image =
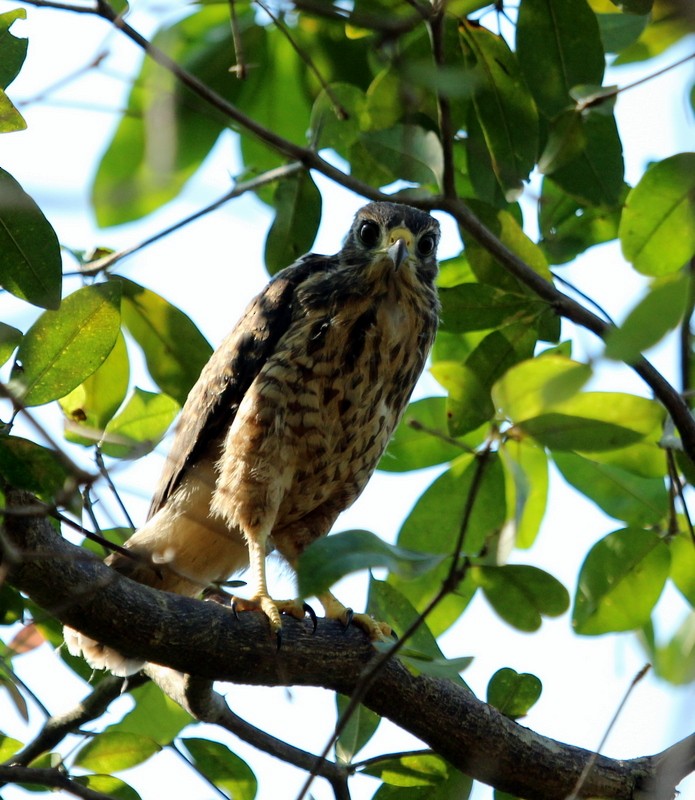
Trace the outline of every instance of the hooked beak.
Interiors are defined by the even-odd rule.
[[[393,264],[396,271],[398,270],[409,255],[409,251],[413,243],[413,237],[411,232],[407,228],[400,227],[391,231],[389,235],[389,244],[387,250],[387,255]]]

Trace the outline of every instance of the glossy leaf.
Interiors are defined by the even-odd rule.
[[[405,577],[414,577],[430,570],[442,561],[440,556],[413,551],[388,544],[371,532],[362,530],[355,530],[340,533],[316,540],[301,555],[298,562],[298,575],[299,589],[301,597],[316,596],[324,592],[342,577],[357,570],[384,567]]]
[[[685,310],[689,295],[689,281],[686,275],[674,275],[658,281],[651,286],[648,293],[630,312],[618,329],[611,331],[606,341],[605,356],[628,363],[634,363],[642,353],[659,342],[667,333],[678,325]]]
[[[135,707],[124,716],[122,720],[114,725],[109,726],[107,732],[122,732],[134,734],[154,740],[157,744],[163,746],[169,744],[193,719],[183,708],[168,697],[154,683],[148,683],[133,689],[130,693],[135,702]]]
[[[466,68],[471,73],[475,88],[472,101],[490,158],[493,171],[507,200],[512,201],[520,194],[537,157],[538,141],[538,117],[536,107],[521,75],[516,57],[502,38],[481,26],[462,20],[459,27]]]
[[[688,602],[695,608],[695,543],[689,532],[685,531],[680,533],[669,542],[671,553],[671,571],[670,575],[675,585]]]
[[[619,231],[623,253],[638,271],[644,274],[656,276],[672,273],[680,269],[695,253],[695,153],[680,153],[651,166],[627,197]]]
[[[320,223],[322,202],[320,193],[308,171],[301,171],[279,182],[273,199],[276,215],[267,237],[265,249],[265,261],[268,272],[272,274],[291,264],[311,249]]]
[[[579,84],[601,84],[604,70],[604,57],[596,17],[585,0],[525,0],[520,6],[516,32],[516,43],[519,62],[529,88],[539,108],[548,118],[552,118],[572,104],[569,94],[571,88]]]
[[[0,88],[5,89],[16,78],[25,60],[28,47],[28,39],[17,37],[8,30],[17,19],[25,20],[27,16],[26,9],[16,8],[0,14]]]
[[[487,702],[512,719],[517,719],[526,715],[532,706],[538,701],[542,691],[542,683],[537,676],[527,673],[519,673],[509,667],[498,670],[492,677],[487,685]]]
[[[140,795],[129,785],[120,779],[110,775],[102,774],[95,774],[91,775],[75,776],[73,779],[76,783],[92,791],[116,800],[140,800]]]
[[[101,366],[77,387],[59,401],[65,416],[65,438],[69,441],[92,447],[100,440],[106,425],[118,410],[124,400],[128,389],[130,372],[128,354],[124,338],[120,333],[113,348]]]
[[[445,779],[448,773],[448,765],[441,757],[433,754],[424,753],[420,754],[406,755],[396,758],[387,758],[371,763],[361,771],[365,774],[371,775],[390,785],[407,787],[436,785]]]
[[[188,737],[180,740],[188,751],[197,769],[218,788],[235,800],[254,800],[257,789],[257,780],[249,766],[226,746],[220,743],[200,738],[192,738]]]
[[[592,547],[581,567],[573,612],[573,626],[577,633],[587,635],[596,635],[609,632],[633,630],[642,626],[649,620],[653,608],[662,592],[670,567],[670,556],[668,548],[659,535],[652,531],[631,527],[611,533]]]
[[[449,289],[440,289],[440,297],[442,304],[441,321],[442,331],[456,333],[478,330],[486,330],[502,326],[522,317],[530,315],[535,308],[527,297],[520,294],[515,294],[481,283],[464,283]]]
[[[102,452],[106,455],[117,458],[137,458],[151,451],[158,443],[164,435],[180,409],[179,404],[168,395],[151,393],[136,387],[133,393],[119,414],[110,420],[106,427],[101,447]]]
[[[536,567],[521,565],[506,565],[502,566],[477,566],[472,568],[472,578],[482,589],[487,600],[501,618],[519,630],[530,632],[537,630],[541,625],[543,616],[556,617],[564,613],[569,605],[569,594],[563,585],[551,575]]]
[[[410,403],[378,466],[379,471],[398,472],[419,469],[450,461],[460,455],[465,449],[465,445],[459,446],[452,442],[447,441],[448,435],[446,412],[447,402],[445,397],[430,397]]]
[[[15,366],[11,375],[11,385],[22,403],[28,406],[40,405],[64,396],[88,377],[103,363],[113,348],[120,329],[120,286],[111,282],[84,287],[64,299],[58,311],[45,311],[26,333],[18,349]]]
[[[143,350],[151,376],[162,390],[182,405],[212,353],[212,348],[194,323],[186,314],[152,291],[124,278],[119,278],[118,283],[124,288],[121,309],[124,323],[130,333]]]
[[[0,168],[0,286],[19,298],[44,308],[56,309],[60,303],[62,282],[62,263],[58,239],[52,227],[37,205],[10,174]]]
[[[345,764],[351,763],[354,757],[371,739],[379,725],[382,717],[360,704],[349,717],[346,724],[342,729],[335,743],[336,760]],[[346,696],[336,692],[335,696],[338,719],[342,719],[351,700]]]
[[[109,773],[131,768],[142,763],[162,749],[152,738],[131,733],[105,731],[98,736],[88,741],[77,753],[74,760],[75,765],[97,772]]]
[[[102,226],[116,225],[142,217],[174,198],[199,167],[228,123],[220,114],[212,112],[209,105],[189,90],[168,71],[160,67],[151,59],[145,59],[140,73],[133,86],[125,113],[99,166],[92,189],[92,197],[98,224]],[[228,69],[234,52],[227,9],[208,3],[195,13],[159,30],[152,39],[153,45],[166,52],[179,66],[195,75],[203,84],[232,102],[237,101],[242,93],[256,93],[262,70],[251,70],[246,81],[241,81]],[[239,27],[245,50],[263,61],[265,34],[263,28],[254,24],[253,13],[238,14]]]
[[[23,335],[21,331],[6,323],[0,322],[0,364],[5,364],[20,343]]]

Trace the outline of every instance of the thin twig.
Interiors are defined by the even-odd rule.
[[[61,790],[85,800],[112,800],[113,796],[94,791],[72,779],[61,768],[36,768],[20,766],[0,766],[0,783],[39,785],[43,787]]]

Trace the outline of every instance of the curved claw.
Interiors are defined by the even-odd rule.
[[[354,612],[352,608],[345,607],[345,616],[343,622],[343,626],[346,631],[352,623],[354,616]]]
[[[316,632],[317,628],[317,616],[313,608],[307,603],[303,601],[302,608],[306,615],[310,618],[312,625],[312,634]]]
[[[236,598],[233,598],[231,603],[230,606],[232,612],[234,616],[237,621],[239,620],[238,609],[238,604]]]

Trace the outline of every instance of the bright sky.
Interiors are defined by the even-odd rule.
[[[13,25],[13,32],[30,38],[29,58],[19,79],[9,88],[15,102],[33,97],[50,82],[81,68],[105,45],[118,53],[101,72],[89,74],[52,98],[65,106],[35,104],[22,108],[30,129],[3,137],[0,162],[36,200],[55,227],[62,242],[76,248],[129,246],[223,195],[239,166],[233,137],[223,137],[205,167],[175,203],[139,223],[107,231],[96,230],[88,209],[88,175],[98,160],[128,88],[121,77],[139,55],[130,44],[110,34],[106,25],[89,17],[28,9],[29,21]],[[490,676],[503,665],[539,675],[545,689],[525,723],[539,732],[584,747],[595,748],[623,694],[646,660],[630,636],[576,637],[569,630],[569,615],[544,623],[541,631],[530,637],[507,628],[478,597],[461,622],[441,642],[447,656],[474,655],[476,660],[463,677],[481,697]],[[157,291],[188,313],[214,345],[227,333],[252,295],[266,282],[261,256],[270,213],[253,198],[245,197],[122,263],[118,271]],[[693,69],[691,63],[619,97],[617,111],[627,158],[627,180],[634,183],[647,163],[693,147],[694,129],[683,88]],[[638,686],[603,751],[618,758],[655,753],[691,732],[695,713],[695,692],[691,688],[676,690],[649,676]],[[315,753],[323,748],[334,722],[331,700],[320,690],[223,686],[235,712],[275,734]],[[531,553],[514,553],[515,561],[542,566],[564,582],[572,593],[581,561],[591,543],[619,527],[555,479],[544,529]],[[392,542],[411,505],[440,469],[402,477],[378,473],[355,506],[342,516],[335,529],[367,527]],[[595,249],[563,273],[618,317],[634,302],[641,283],[625,266],[616,244]],[[48,647],[15,660],[16,669],[54,714],[69,709],[85,694],[80,681],[46,679],[60,672]],[[123,776],[147,798],[160,796],[162,775],[172,778],[166,789],[169,800],[214,797],[174,756],[161,754],[154,775],[148,765]],[[361,199],[316,178],[324,197],[324,218],[314,249],[318,252],[336,252]],[[260,780],[259,800],[294,798],[304,778],[303,774],[230,739],[230,746],[252,765]],[[133,516],[141,521],[166,450],[163,446],[152,457],[114,474]],[[0,692],[0,730],[26,741],[36,732],[42,720],[35,711],[28,729]],[[616,70],[605,82],[623,85],[676,61],[690,51],[684,46],[644,66]],[[366,756],[418,746],[411,738],[384,723],[382,735],[361,754]],[[5,296],[0,298],[1,319],[25,329],[37,313]],[[668,632],[674,630],[686,614],[686,605],[673,590],[658,617]],[[365,576],[345,580],[335,592],[357,610],[364,604]],[[601,376],[601,387],[645,392],[642,383],[626,370]],[[445,221],[441,257],[458,253],[459,243],[454,226]],[[600,354],[598,343],[589,333],[578,333],[579,354]],[[355,782],[354,800],[371,797],[376,785],[369,778]],[[276,597],[292,593],[291,583],[281,574],[270,579]],[[416,397],[441,392],[428,375],[417,389]],[[664,350],[657,352],[658,366],[673,377],[675,368]],[[56,409],[47,408],[40,415],[55,428],[61,424]],[[695,782],[692,778],[681,786],[683,800],[695,799]],[[311,789],[317,800],[333,796],[319,780]],[[21,789],[3,789],[5,800],[28,796]],[[135,15],[132,23],[146,33],[150,28],[147,18]],[[114,705],[114,721],[130,702],[126,697]],[[482,788],[474,795],[477,800],[492,798],[491,790]],[[17,4],[0,0],[0,13]],[[206,735],[197,728],[190,735]]]

